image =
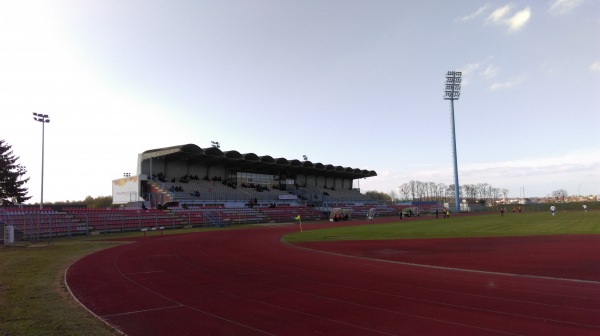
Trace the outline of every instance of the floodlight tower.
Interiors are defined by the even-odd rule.
[[[458,180],[457,152],[456,145],[455,119],[454,114],[454,100],[458,100],[460,96],[460,92],[462,76],[462,72],[456,71],[448,71],[446,77],[445,87],[445,91],[444,100],[450,100],[451,111],[452,133],[453,150],[454,168],[455,201],[455,211],[460,213],[459,181]]]
[[[41,192],[40,209],[43,209],[43,205],[44,177],[44,133],[44,127],[45,123],[49,123],[50,121],[49,116],[46,114],[37,113],[33,112],[33,118],[34,120],[42,123],[42,156],[41,177]]]

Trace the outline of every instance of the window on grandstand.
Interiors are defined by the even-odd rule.
[[[249,173],[241,172],[236,172],[235,175],[235,181],[238,186],[245,185],[261,185],[269,187],[278,186],[281,184],[277,177],[272,175],[266,174]],[[295,180],[291,179],[285,179],[282,184],[290,185],[294,185]]]
[[[250,173],[238,172],[236,177],[237,177],[237,185],[248,184],[260,185],[271,186],[273,183],[274,179],[272,175],[262,174]]]

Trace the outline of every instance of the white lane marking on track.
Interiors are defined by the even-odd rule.
[[[119,274],[123,275],[122,276],[133,284],[157,296],[165,299],[174,303],[175,305],[170,307],[173,308],[180,306],[196,311],[202,314],[234,324],[263,334],[273,336],[277,335],[231,320],[221,316],[215,315],[199,309],[185,305],[171,298],[161,294],[141,284],[130,278],[123,272],[119,269],[118,264],[118,259],[124,254],[118,254],[113,262],[113,265]],[[100,319],[103,321],[115,329],[116,331],[121,331],[117,328],[104,319],[102,318]]]
[[[486,328],[478,326],[444,320],[440,319],[390,310],[338,299],[328,297],[324,296],[277,287],[270,285],[265,286],[281,289],[282,290],[315,297],[347,304],[391,313],[396,315],[400,315],[429,321],[439,322],[445,324],[460,326],[468,328],[508,335],[521,335],[505,331]],[[229,296],[239,298],[284,310],[316,318],[322,320],[349,326],[378,333],[386,335],[396,335],[393,334],[354,324],[317,315],[302,311],[285,307],[260,300],[254,299],[236,294],[231,293],[220,290],[216,290],[216,292]],[[178,258],[181,262],[195,268],[199,268],[198,265],[192,264],[179,257]],[[203,267],[200,268],[216,274],[224,274],[219,272]],[[195,283],[195,285],[210,289],[212,289],[206,285]],[[476,309],[475,310],[485,311],[487,310]],[[420,300],[426,302],[426,300]]]
[[[164,271],[160,270],[156,270],[158,271],[152,271],[136,272],[125,272],[122,274],[130,275],[143,274],[160,273],[164,273]]]
[[[598,327],[596,326],[567,321],[543,318],[532,316],[512,313],[494,310],[477,308],[452,304],[421,299],[404,296],[400,296],[392,295],[394,296],[422,302],[435,303],[445,306],[471,309],[477,311],[492,312],[504,315],[524,317],[535,320],[549,320],[574,325],[578,325],[590,327]],[[330,252],[317,250],[316,252],[320,252],[348,257],[368,260],[379,261],[378,259],[365,258],[352,256]],[[349,302],[342,300],[301,292],[304,294],[331,300],[362,306],[353,302]],[[531,302],[515,300],[510,300],[508,301],[522,302],[539,305],[555,306],[557,305],[550,305],[537,302]],[[398,313],[401,314],[421,318],[429,319],[428,317],[402,313]],[[345,287],[350,289],[361,290],[372,292],[372,291],[345,286],[337,286],[340,287]],[[461,324],[437,319],[430,319],[437,321],[454,324]],[[198,267],[198,265],[191,264],[177,256],[180,260],[195,267]],[[401,263],[404,264],[418,266],[423,266],[427,267],[427,265]],[[316,251],[303,247],[293,246],[303,249],[309,250],[314,252]],[[448,293],[455,293],[460,294],[459,292],[447,291],[442,291]],[[215,273],[220,273],[203,267],[202,268]],[[239,266],[239,265],[229,263],[229,261],[224,263]],[[264,272],[262,273],[271,274],[275,274],[271,272]],[[300,293],[300,292],[289,290],[288,291]],[[440,268],[444,270],[448,270],[448,268]],[[499,273],[499,275],[505,275],[505,273]],[[366,306],[371,308],[378,309],[374,307]],[[475,326],[469,326],[471,327],[480,328]],[[205,254],[205,252],[200,252],[201,254]],[[494,299],[499,299],[492,297],[488,297]],[[319,281],[311,281],[317,283]],[[586,311],[590,309],[582,309]],[[502,298],[502,300],[508,300],[503,298]],[[283,288],[279,289],[288,290]],[[569,307],[565,306],[559,306],[562,307]],[[487,273],[484,270],[483,273]],[[280,276],[282,275],[278,274],[276,275]],[[379,294],[385,294],[384,292]]]
[[[183,307],[185,306],[181,304],[177,304],[179,305],[168,306],[150,309],[140,310],[127,312],[123,313],[106,315],[102,315],[99,317],[104,318],[116,317],[121,316],[135,314],[153,311],[165,310],[175,308]]]
[[[384,262],[388,263],[405,265],[419,267],[435,269],[448,270],[483,274],[496,275],[537,279],[542,279],[558,281],[581,283],[600,284],[600,281],[574,279],[540,276],[511,273],[496,272],[490,271],[468,269],[440,266],[421,264],[412,263],[397,261],[364,257],[344,254],[329,251],[317,250],[306,247],[290,244],[286,242],[282,242],[285,244],[294,247],[311,251],[347,257],[354,258]]]
[[[508,316],[524,317],[534,320],[553,321],[568,324],[596,328],[597,326],[562,320],[551,319],[496,310],[486,309],[454,304],[438,301],[427,300],[409,296],[392,294],[348,286],[337,285],[328,283],[324,283],[320,281],[309,280],[307,281],[317,284],[322,284],[342,288],[389,296],[399,298],[449,307],[464,308],[476,311],[486,312],[490,312]],[[404,313],[357,303],[302,291],[298,291],[276,286],[262,284],[266,286],[279,289],[284,291],[311,296],[322,299],[329,300],[362,307],[403,315],[411,317],[464,326],[486,330],[491,330],[495,332],[508,333],[498,330],[494,330],[466,324],[453,322],[419,315]],[[492,297],[468,294],[475,297],[481,297],[500,300],[527,303],[534,305],[557,306],[541,303],[506,299],[502,298],[500,299]],[[224,274],[217,271],[203,267],[201,268],[216,274]],[[269,274],[281,277],[287,277],[275,273],[262,271],[261,273]],[[463,294],[463,293],[451,291],[440,291],[451,294]],[[181,261],[197,268],[199,266],[191,264],[184,260]],[[268,305],[272,305],[262,301],[253,300]],[[592,309],[576,308],[583,310],[590,310]],[[229,264],[229,262],[223,262]]]

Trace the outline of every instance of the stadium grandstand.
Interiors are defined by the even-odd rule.
[[[112,185],[113,209],[90,209],[83,207],[65,207],[58,209],[49,205],[42,208],[24,205],[0,207],[0,226],[10,226],[15,240],[26,240],[35,241],[60,236],[82,235],[141,230],[158,230],[188,227],[284,222],[292,222],[300,217],[304,221],[329,219],[332,211],[341,209],[355,217],[390,216],[398,214],[398,208],[380,204],[360,193],[359,180],[377,175],[375,171],[284,158],[274,158],[268,155],[260,156],[253,153],[242,154],[237,151],[222,151],[216,146],[205,148],[191,144],[148,150],[138,155],[137,174],[113,180]]]
[[[152,207],[167,204],[237,207],[247,205],[259,206],[276,205],[321,207],[354,204],[363,204],[370,201],[354,185],[356,180],[377,175],[375,171],[371,171],[319,163],[281,158],[274,158],[268,155],[260,156],[253,153],[242,154],[237,151],[222,151],[215,146],[203,149],[193,144],[149,150],[139,155],[137,177],[115,180],[113,184],[113,203],[123,204],[139,200],[147,202],[146,206]]]

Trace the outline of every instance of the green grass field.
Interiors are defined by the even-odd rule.
[[[64,284],[64,274],[69,265],[81,257],[95,251],[115,245],[115,243],[97,242],[87,241],[81,238],[58,239],[52,245],[38,244],[21,247],[0,248],[0,335],[82,335],[88,331],[90,335],[115,335],[112,331],[79,306],[71,297]]]
[[[400,221],[391,223],[342,227],[316,230],[294,233],[285,237],[286,242],[313,241],[397,239],[426,238],[476,237],[491,236],[559,235],[566,234],[600,234],[600,212],[574,212],[559,212],[553,217],[547,212],[538,212],[517,214],[509,213],[502,217],[498,214],[476,216],[452,217],[448,219],[439,218]]]
[[[31,335],[115,335],[116,333],[88,313],[72,299],[64,284],[64,273],[70,264],[85,255],[121,243],[101,241],[98,239],[128,236],[140,236],[139,232],[124,234],[113,234],[105,236],[78,237],[55,239],[50,246],[44,243],[36,244],[16,244],[23,246],[9,247],[0,247],[0,336]],[[333,229],[309,230],[287,236],[286,240],[291,242],[345,239],[396,239],[442,237],[580,234],[600,234],[600,211],[586,213],[580,212],[559,212],[552,218],[549,213],[543,212],[518,214],[470,216],[445,219],[423,219],[399,222],[389,224],[352,226]],[[206,229],[165,230],[165,234],[178,234],[201,231]],[[230,228],[236,229],[253,225]],[[307,222],[306,229],[311,227]]]

